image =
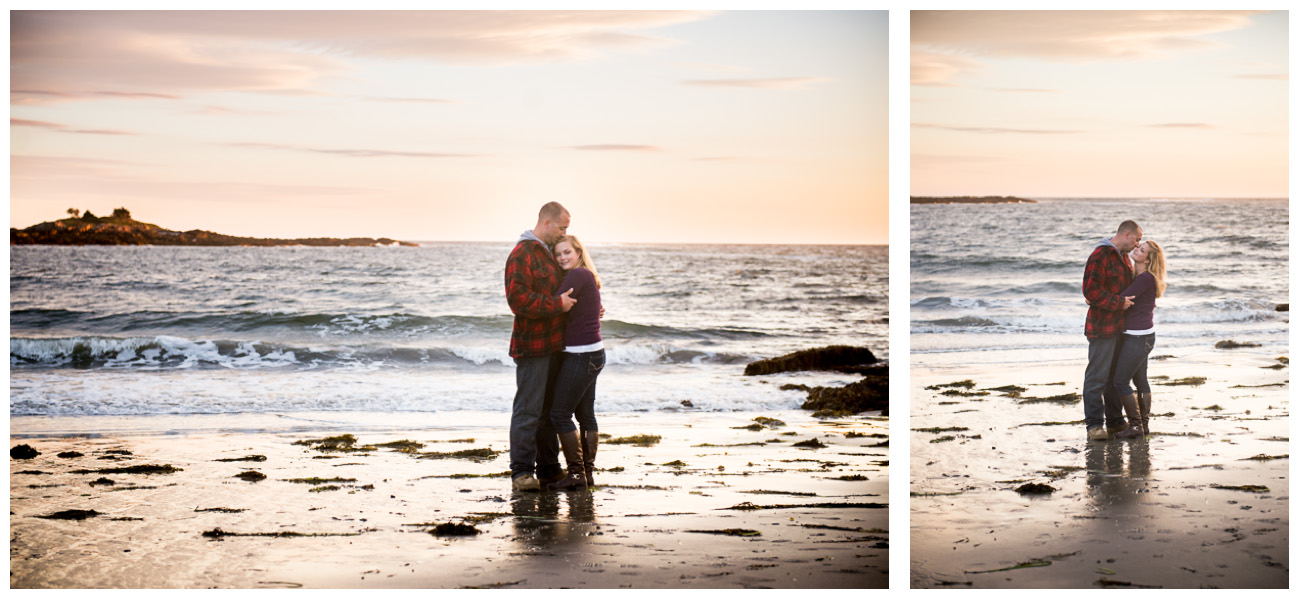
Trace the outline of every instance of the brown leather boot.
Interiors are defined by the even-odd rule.
[[[1129,426],[1128,428],[1115,434],[1114,437],[1124,439],[1136,438],[1141,437],[1145,434],[1142,423],[1142,416],[1139,409],[1137,397],[1131,394],[1121,398],[1121,402],[1124,408]]]
[[[583,457],[583,470],[587,487],[592,487],[595,485],[593,477],[594,469],[594,458],[596,454],[599,443],[599,435],[597,431],[587,431],[583,430],[581,434]]]
[[[551,489],[562,489],[585,488],[586,481],[583,470],[583,455],[579,434],[577,430],[559,434],[559,438],[563,455],[567,464],[568,473],[566,477],[552,484]]]
[[[1139,409],[1141,413],[1142,430],[1145,435],[1150,435],[1151,431],[1149,427],[1149,420],[1151,413],[1152,395],[1149,391],[1144,393],[1138,393],[1138,397]]]

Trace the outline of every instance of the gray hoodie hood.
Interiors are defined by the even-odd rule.
[[[532,230],[528,230],[522,233],[517,243],[529,240],[537,242],[543,246],[549,253],[553,254],[548,244],[541,240],[534,234]]]
[[[1094,248],[1094,250],[1099,247],[1106,246],[1115,249],[1116,252],[1123,254],[1123,253],[1119,251],[1117,247],[1113,244],[1109,238],[1104,238],[1098,242]],[[531,231],[527,233],[531,234]]]

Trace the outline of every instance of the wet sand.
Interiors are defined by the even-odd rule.
[[[911,587],[916,588],[1285,588],[1288,584],[1289,546],[1289,368],[1279,358],[1228,350],[1175,356],[1151,363],[1154,435],[1144,440],[1086,441],[1081,401],[1043,399],[1080,392],[1084,364],[1014,365],[1010,368],[911,367]],[[1022,494],[1015,490],[1026,483],[1050,486],[1048,493]],[[1191,376],[1206,378],[1200,385],[1168,385]],[[939,387],[969,379],[974,387]]]
[[[44,588],[868,588],[888,586],[888,419],[866,416],[822,422],[801,411],[721,414],[688,412],[602,417],[602,430],[616,438],[644,433],[662,436],[654,446],[601,444],[596,489],[519,494],[510,492],[507,452],[485,460],[421,455],[508,447],[503,415],[464,413],[440,415],[240,415],[232,416],[11,418],[11,447],[26,443],[43,454],[28,460],[10,460],[11,588]],[[413,453],[386,446],[359,452],[323,451],[296,442],[351,433],[361,446],[409,439],[426,444]],[[151,474],[96,472],[140,465],[169,465],[181,471]],[[437,524],[473,525],[477,535],[435,535]],[[787,425],[755,431],[742,428],[759,416],[783,420]],[[97,512],[82,520],[39,518],[72,509]],[[267,478],[251,483],[235,476],[250,470]],[[795,447],[815,437],[825,448]]]

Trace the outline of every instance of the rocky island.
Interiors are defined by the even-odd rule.
[[[111,216],[97,217],[89,211],[83,213],[76,209],[69,209],[69,218],[51,222],[45,222],[21,230],[11,227],[11,245],[136,245],[205,246],[418,246],[418,244],[386,238],[305,238],[287,239],[238,237],[201,230],[178,231],[168,230],[157,225],[134,220],[126,208],[114,209]]]
[[[1028,199],[1006,196],[983,196],[977,197],[973,196],[951,197],[916,197],[914,196],[909,198],[912,204],[948,204],[952,203],[975,204],[1016,203],[1037,203],[1037,201]]]

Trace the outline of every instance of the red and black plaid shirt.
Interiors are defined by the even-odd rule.
[[[1085,334],[1088,339],[1110,338],[1119,334],[1124,326],[1123,298],[1119,294],[1132,282],[1133,276],[1132,268],[1128,256],[1120,252],[1114,246],[1102,245],[1094,249],[1086,264],[1082,288],[1083,294],[1089,306],[1085,327]]]
[[[505,270],[505,281],[508,304],[515,316],[510,346],[510,357],[515,358],[539,357],[564,350],[565,315],[560,301],[553,294],[560,281],[561,269],[551,254],[539,241],[523,240],[518,243],[508,258]]]

